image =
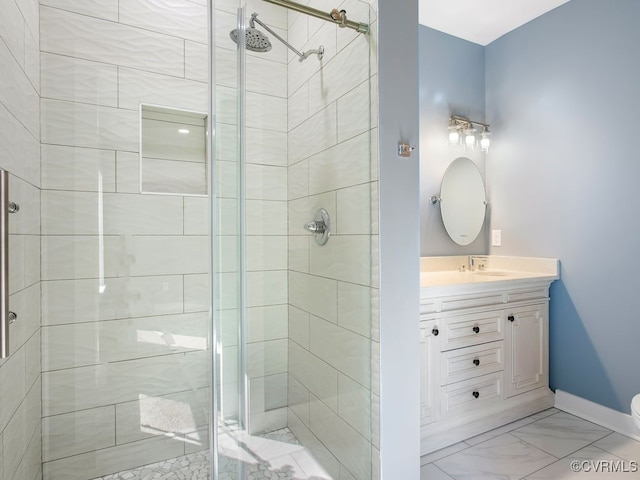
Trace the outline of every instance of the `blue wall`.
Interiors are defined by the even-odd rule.
[[[551,294],[551,385],[555,387],[628,414],[631,397],[640,392],[640,213],[640,157],[637,152],[640,133],[640,3],[636,0],[581,0],[568,3],[506,35],[486,47],[486,117],[493,127],[494,145],[487,159],[488,190],[492,203],[491,227],[503,230],[503,247],[492,249],[494,254],[558,257],[561,261],[561,281],[554,284]]]
[[[421,176],[421,202],[420,206],[421,224],[421,256],[481,254],[488,253],[486,227],[476,240],[466,247],[457,246],[448,236],[443,226],[439,207],[430,205],[429,196],[440,193],[440,185],[446,168],[457,157],[466,156],[475,161],[484,176],[485,166],[485,154],[478,149],[470,151],[458,146],[449,146],[447,128],[449,116],[453,113],[466,116],[474,120],[485,121],[485,96],[484,47],[440,32],[421,25],[419,31],[420,162]]]

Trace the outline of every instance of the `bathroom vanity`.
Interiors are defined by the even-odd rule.
[[[550,284],[558,278],[558,262],[554,259],[492,256],[456,256],[452,257],[422,257],[421,263],[420,341],[421,355],[421,456],[553,406],[554,397],[548,386],[548,308]]]

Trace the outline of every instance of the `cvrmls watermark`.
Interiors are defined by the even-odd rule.
[[[635,473],[640,471],[639,464],[637,461],[616,460],[573,460],[570,465],[570,467],[573,472],[612,473]]]

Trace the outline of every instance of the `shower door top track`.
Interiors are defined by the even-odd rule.
[[[263,0],[263,1],[277,5],[302,13],[331,22],[341,27],[346,27],[354,29],[361,33],[369,33],[369,24],[357,22],[347,19],[345,10],[339,10],[335,9],[328,13],[324,11],[320,10],[288,0]]]

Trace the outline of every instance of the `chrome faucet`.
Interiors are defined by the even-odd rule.
[[[488,257],[483,255],[482,256],[478,255],[469,255],[469,270],[472,271],[478,270],[483,271],[487,268],[488,262]]]

